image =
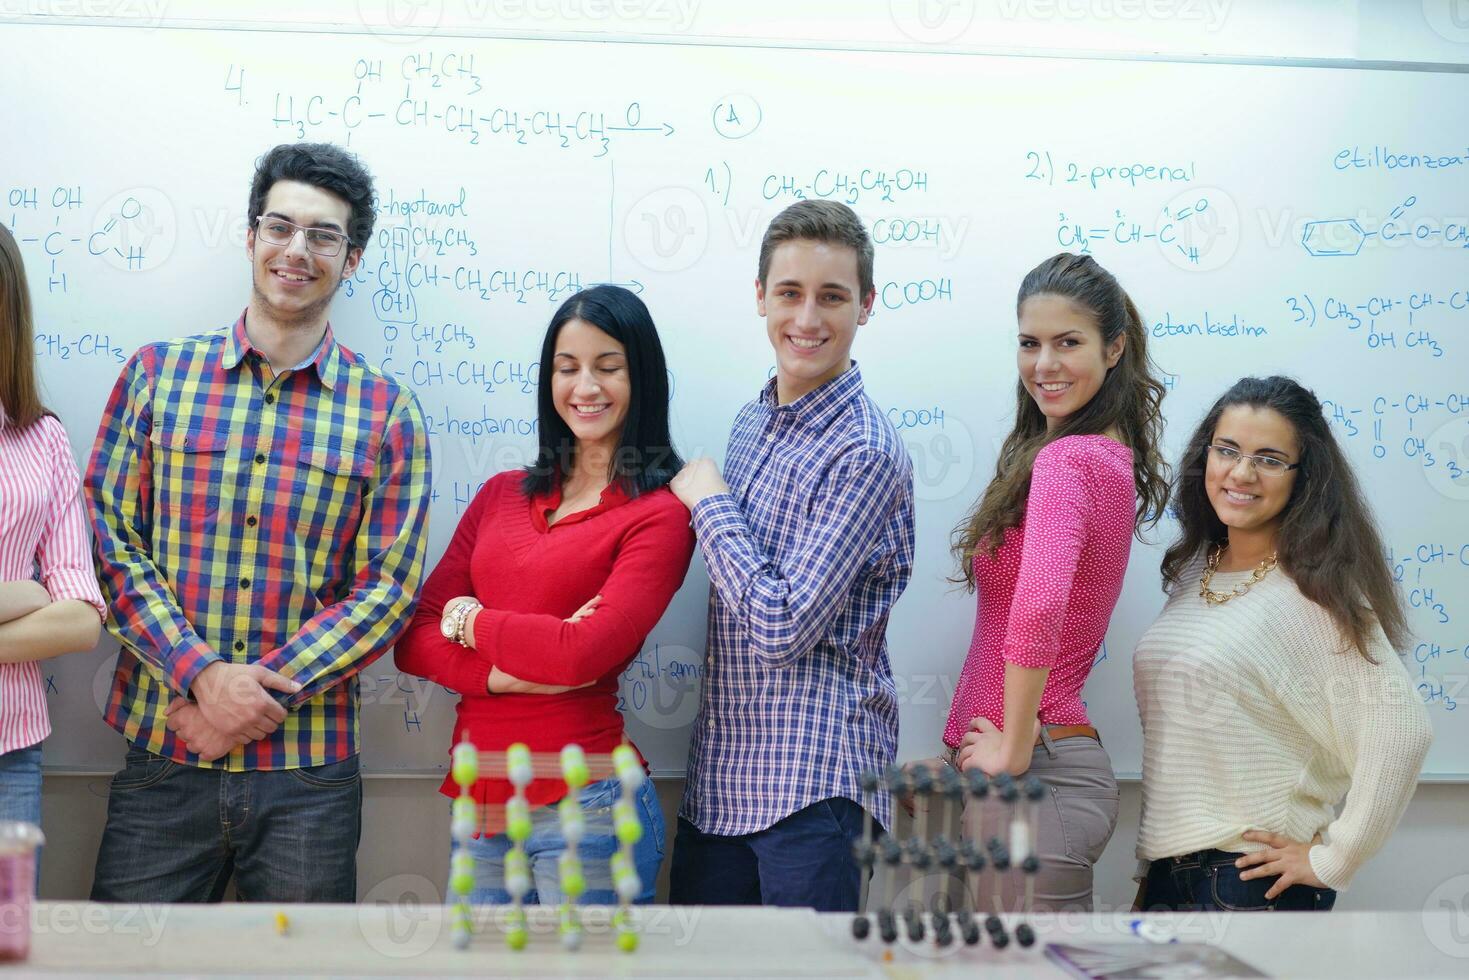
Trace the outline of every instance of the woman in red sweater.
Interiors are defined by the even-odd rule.
[[[550,323],[541,351],[538,405],[540,450],[533,466],[496,475],[472,500],[439,564],[428,578],[413,622],[395,649],[396,666],[461,693],[453,741],[468,738],[480,751],[499,752],[522,741],[534,752],[556,753],[573,742],[589,753],[606,753],[626,739],[617,705],[618,676],[635,656],[684,579],[694,542],[689,513],[665,485],[683,464],[672,447],[668,424],[669,391],[665,357],[645,304],[624,288],[602,285],[577,293],[563,304]],[[525,791],[533,809],[533,833],[526,845],[534,885],[526,901],[560,902],[556,860],[565,849],[554,806],[566,793],[558,772],[536,778]],[[579,796],[587,826],[578,848],[587,875],[586,903],[615,903],[607,859],[616,848],[609,807],[622,791],[615,778],[589,784]],[[637,794],[644,832],[634,854],[644,902],[651,901],[664,849],[664,822],[650,779]],[[503,859],[511,844],[503,833],[484,834],[469,845],[476,859],[475,902],[505,903]],[[508,780],[480,779],[473,794],[495,814],[512,793]],[[458,788],[447,778],[440,791],[452,798]]]

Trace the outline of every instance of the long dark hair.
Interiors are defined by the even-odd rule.
[[[1092,314],[1100,330],[1104,347],[1125,334],[1124,351],[1090,401],[1053,430],[1048,430],[1046,418],[1019,378],[1016,387],[1016,422],[1001,447],[994,477],[966,519],[953,531],[952,550],[960,568],[952,580],[974,589],[973,558],[982,546],[992,554],[1003,544],[1005,533],[1023,521],[1035,457],[1046,444],[1067,436],[1116,431],[1133,453],[1134,478],[1138,494],[1135,523],[1136,534],[1159,520],[1168,499],[1169,469],[1159,453],[1163,422],[1160,408],[1165,391],[1147,352],[1145,327],[1137,308],[1115,277],[1090,257],[1061,252],[1038,265],[1022,281],[1016,301],[1017,318],[1026,299],[1043,294],[1063,297]]]
[[[536,461],[527,467],[521,490],[529,496],[557,488],[573,465],[577,439],[554,407],[552,387],[556,341],[563,326],[572,320],[585,320],[623,345],[629,374],[630,402],[608,475],[631,497],[665,486],[684,464],[673,446],[668,423],[669,381],[664,353],[652,317],[643,302],[628,289],[611,285],[599,285],[578,292],[566,300],[553,316],[544,338],[539,365],[538,424],[540,445]]]
[[[8,228],[0,223],[0,405],[6,425],[22,430],[49,413],[40,401],[34,353],[34,331],[31,302],[22,258],[17,242]]]
[[[1393,648],[1401,651],[1410,637],[1405,615],[1386,560],[1382,539],[1354,473],[1332,435],[1315,394],[1287,376],[1240,379],[1217,400],[1193,434],[1183,456],[1174,502],[1180,526],[1178,539],[1167,549],[1161,567],[1165,588],[1194,585],[1180,580],[1185,567],[1206,547],[1227,540],[1227,530],[1208,499],[1205,481],[1206,457],[1221,415],[1227,408],[1239,405],[1272,410],[1286,419],[1294,429],[1301,454],[1290,498],[1283,509],[1276,544],[1277,561],[1305,597],[1325,609],[1354,648],[1369,661],[1373,624],[1379,625]]]

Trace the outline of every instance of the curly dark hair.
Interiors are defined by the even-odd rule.
[[[271,187],[281,180],[296,181],[322,189],[340,198],[350,206],[351,214],[346,232],[352,247],[363,249],[370,240],[376,219],[375,194],[372,177],[358,157],[343,148],[327,143],[295,143],[275,146],[258,160],[251,185],[247,216],[251,229],[262,212]]]
[[[1290,497],[1283,510],[1276,545],[1277,562],[1306,597],[1327,611],[1354,648],[1368,660],[1374,625],[1379,625],[1394,650],[1403,651],[1410,636],[1401,599],[1394,585],[1382,539],[1352,468],[1332,435],[1320,403],[1313,392],[1289,377],[1241,378],[1217,400],[1191,436],[1179,467],[1180,476],[1173,498],[1179,521],[1179,536],[1166,552],[1161,565],[1165,589],[1182,585],[1181,573],[1203,549],[1226,540],[1227,530],[1208,499],[1205,481],[1207,453],[1224,410],[1235,405],[1275,411],[1293,427],[1300,450],[1299,467]]]

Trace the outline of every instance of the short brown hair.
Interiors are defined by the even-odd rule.
[[[874,246],[861,221],[852,209],[836,201],[824,200],[805,200],[787,207],[772,220],[762,241],[759,259],[758,279],[762,285],[766,283],[772,256],[778,246],[788,241],[807,240],[851,247],[856,253],[861,300],[873,293]]]
[[[6,426],[24,429],[48,413],[39,400],[34,353],[32,310],[23,261],[16,241],[9,229],[0,223],[0,405]]]

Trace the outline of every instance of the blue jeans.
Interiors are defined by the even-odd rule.
[[[107,819],[99,851],[91,894],[93,902],[220,902],[232,874],[241,901],[352,903],[356,900],[356,851],[360,840],[362,790],[358,756],[331,764],[290,770],[231,772],[187,766],[130,746],[123,769],[112,777]]]
[[[1155,860],[1150,863],[1141,906],[1146,911],[1328,911],[1333,907],[1337,893],[1333,889],[1293,885],[1268,902],[1264,896],[1276,881],[1275,876],[1241,880],[1241,870],[1233,865],[1241,854],[1211,849],[1177,857]]]
[[[823,912],[856,912],[860,895],[861,874],[852,854],[852,842],[862,834],[863,808],[855,802],[838,796],[811,804],[762,831],[730,837],[706,834],[680,817],[672,868],[670,902],[674,904],[810,907]],[[874,834],[882,829],[874,822]]]
[[[39,827],[41,823],[42,779],[41,767],[42,747],[38,744],[0,754],[0,820],[29,822]],[[36,879],[39,883],[41,848],[36,851]]]
[[[586,785],[578,798],[585,816],[585,830],[577,847],[587,887],[579,903],[612,905],[618,902],[611,880],[610,857],[619,848],[612,824],[612,805],[621,795],[621,783],[613,778]],[[557,860],[567,847],[560,831],[556,805],[547,805],[532,810],[532,833],[525,845],[533,886],[522,900],[528,904],[556,904],[562,901]],[[665,826],[660,805],[651,778],[646,778],[634,798],[644,832],[633,850],[634,867],[642,884],[642,891],[635,901],[640,904],[652,903],[665,847]],[[469,901],[478,904],[507,904],[512,899],[504,889],[504,855],[512,848],[509,839],[503,834],[474,838],[467,846],[475,861],[475,885]]]

